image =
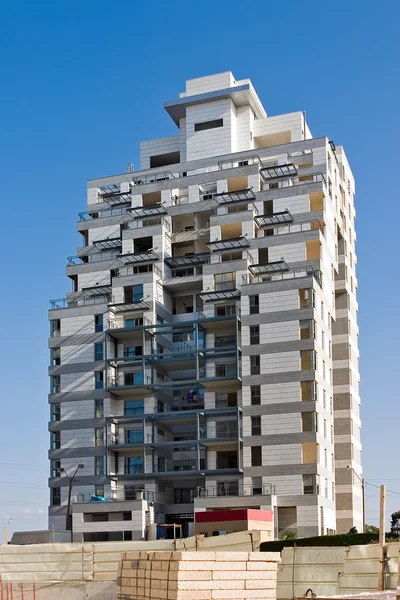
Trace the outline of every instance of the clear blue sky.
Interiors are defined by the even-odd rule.
[[[385,483],[400,494],[400,474],[398,470],[399,271],[398,230],[399,45],[398,28],[400,5],[397,0],[370,2],[359,0],[269,2],[150,0],[144,3],[133,0],[42,0],[38,2],[0,0],[0,80],[0,139],[2,283],[1,303],[2,417],[0,424],[0,527],[12,517],[14,528],[46,528],[46,520],[49,435],[47,431],[48,413],[48,299],[64,296],[70,285],[65,273],[66,256],[75,254],[78,241],[76,222],[78,211],[85,210],[85,182],[87,178],[123,172],[129,160],[138,165],[139,141],[175,134],[174,125],[162,108],[163,101],[177,97],[187,79],[231,69],[237,79],[250,77],[269,115],[305,109],[313,136],[326,136],[344,146],[357,181],[357,208],[360,347],[362,383],[363,455],[365,478],[373,484]],[[369,486],[367,493],[367,522],[377,522],[377,490]],[[388,494],[388,513],[400,508],[400,496]]]

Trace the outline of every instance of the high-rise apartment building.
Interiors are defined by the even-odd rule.
[[[183,534],[192,533],[194,511],[236,507],[273,509],[276,535],[293,528],[301,536],[362,528],[361,462],[356,279],[354,180],[343,149],[324,137],[312,138],[303,112],[268,117],[249,79],[236,81],[230,72],[187,81],[185,93],[163,105],[179,130],[175,136],[141,143],[140,170],[88,181],[87,211],[79,215],[78,228],[83,240],[77,256],[68,259],[67,272],[73,288],[64,300],[53,301],[49,316],[51,324],[50,523],[57,529],[65,528],[70,477],[80,463],[71,494],[75,540],[140,538],[149,523],[182,525]],[[114,501],[97,514],[99,497]]]

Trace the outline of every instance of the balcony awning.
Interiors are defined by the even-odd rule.
[[[112,289],[110,285],[100,285],[98,286],[94,286],[82,288],[82,293],[83,291],[86,296],[105,296],[111,294]]]
[[[141,252],[121,254],[117,258],[126,265],[130,265],[142,263],[151,262],[159,260],[159,255],[151,250],[146,252]]]
[[[273,227],[275,225],[283,224],[293,222],[293,218],[289,210],[285,210],[285,211],[257,216],[255,217],[255,221],[259,228]]]
[[[273,262],[263,265],[259,264],[257,265],[253,265],[249,266],[249,269],[254,276],[266,274],[270,274],[284,272],[290,270],[288,264],[284,260]]]
[[[169,267],[173,269],[181,267],[198,265],[207,264],[210,262],[210,253],[198,253],[196,254],[190,254],[181,256],[173,257],[165,257],[164,261]]]
[[[200,298],[202,298],[204,302],[213,302],[223,300],[231,300],[240,298],[240,291],[237,289],[227,289],[229,290],[213,291],[204,291],[199,294]]]
[[[121,238],[117,237],[115,238],[108,238],[99,240],[95,240],[92,242],[93,246],[97,249],[103,250],[107,250],[122,247],[122,242]]]
[[[164,214],[167,214],[167,208],[160,203],[152,205],[146,206],[140,206],[132,208],[127,209],[127,212],[131,214],[134,219],[141,219]]]
[[[255,195],[252,188],[248,188],[236,191],[219,193],[214,195],[214,199],[216,200],[219,205],[224,205],[234,203],[241,203],[253,201],[255,199]]]
[[[206,244],[209,249],[213,252],[220,252],[229,251],[237,249],[245,248],[250,246],[250,241],[244,236],[240,236],[242,237],[223,240],[210,241]]]
[[[269,167],[264,167],[260,169],[260,173],[264,180],[267,181],[280,178],[293,176],[297,175],[298,171],[294,164],[288,163],[289,164],[277,165]]]
[[[109,186],[104,186],[99,189],[98,197],[105,202],[110,205],[122,204],[131,202],[131,197],[129,192],[121,192],[119,185],[114,184]]]
[[[132,302],[112,303],[108,304],[108,309],[115,314],[127,312],[137,312],[142,311],[149,310],[150,306],[142,300],[137,302]]]

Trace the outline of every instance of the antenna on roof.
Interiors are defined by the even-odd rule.
[[[133,163],[129,162],[128,164],[127,162],[127,172],[134,172],[134,167]]]

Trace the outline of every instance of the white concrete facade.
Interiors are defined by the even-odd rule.
[[[302,536],[362,527],[361,489],[356,474],[361,475],[357,323],[354,182],[344,151],[325,138],[312,138],[302,112],[268,117],[249,79],[236,82],[231,72],[187,81],[184,94],[164,106],[180,131],[176,136],[141,143],[141,170],[89,181],[87,213],[81,213],[78,228],[84,241],[66,269],[74,290],[51,307],[51,451],[52,466],[50,520],[56,530],[64,527],[69,480],[56,474],[59,467],[70,473],[79,462],[85,465],[74,480],[73,499],[98,494],[116,500],[131,500],[142,490],[154,505],[157,524],[180,523],[186,535],[193,530],[193,512],[223,505],[274,508],[276,535],[293,528]]]

